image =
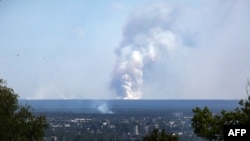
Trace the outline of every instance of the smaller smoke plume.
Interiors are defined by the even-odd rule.
[[[106,103],[103,103],[97,107],[98,111],[104,114],[113,114],[113,111],[110,110]]]

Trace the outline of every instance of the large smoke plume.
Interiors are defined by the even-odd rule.
[[[155,4],[154,6],[150,6],[150,8],[146,8],[142,11],[138,11],[133,14],[130,18],[124,29],[123,38],[120,44],[115,51],[117,59],[112,74],[112,79],[111,86],[115,91],[117,95],[124,99],[138,99],[142,97],[142,86],[144,78],[144,70],[148,68],[153,66],[153,63],[160,60],[162,56],[167,55],[169,51],[175,47],[175,35],[170,31],[168,26],[171,21],[171,11],[167,5]]]

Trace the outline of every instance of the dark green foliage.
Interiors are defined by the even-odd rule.
[[[178,141],[179,139],[177,136],[170,134],[165,133],[165,130],[161,130],[161,131],[160,133],[158,129],[154,129],[150,134],[145,136],[143,139],[143,141]]]
[[[197,107],[193,110],[194,115],[192,119],[192,126],[194,129],[194,133],[201,137],[205,138],[209,140],[216,140],[222,138],[223,134],[223,124],[221,127],[221,117],[219,116],[213,116],[210,110],[206,107],[203,109],[201,109]]]
[[[6,86],[6,82],[4,80],[0,79],[0,140],[3,141],[36,141],[43,140],[44,134],[45,134],[44,129],[47,128],[47,125],[45,116],[40,116],[36,117],[32,115],[30,106],[26,105],[27,106],[22,106],[18,104],[18,95],[16,94],[15,93],[13,89],[9,88]]]
[[[233,111],[228,112],[224,110],[222,110],[220,115],[213,115],[209,109],[207,108],[209,107],[204,107],[204,109],[199,109],[201,108],[197,107],[193,110],[194,115],[192,119],[192,126],[194,130],[194,133],[198,135],[197,136],[205,138],[209,140],[223,140],[223,129],[224,125],[233,125],[250,124],[250,96],[248,96],[248,99],[244,100],[240,100],[239,103],[240,106],[238,107]],[[250,86],[249,82],[248,81],[248,86]],[[247,93],[248,95],[248,90]]]

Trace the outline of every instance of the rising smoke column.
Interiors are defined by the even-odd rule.
[[[111,111],[106,103],[103,103],[97,107],[97,110],[102,113],[105,114],[113,114],[113,111]]]
[[[123,34],[123,39],[118,47],[115,51],[117,59],[113,70],[112,75],[111,88],[114,89],[117,95],[124,99],[140,99],[142,96],[142,90],[143,78],[144,70],[149,67],[152,67],[154,62],[158,61],[163,57],[161,56],[167,55],[170,50],[176,46],[175,40],[175,35],[168,29],[168,25],[171,20],[171,10],[167,9],[167,6],[163,4],[156,4],[148,8],[143,9],[142,11],[138,11],[134,13],[126,25]]]

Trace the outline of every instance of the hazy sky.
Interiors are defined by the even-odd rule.
[[[250,0],[190,0],[184,1],[164,0],[107,0],[103,1],[85,0],[68,1],[64,0],[0,0],[0,78],[7,80],[8,86],[13,88],[20,98],[39,99],[66,99],[70,98],[79,99],[135,98],[150,99],[237,99],[246,98],[246,82],[250,75]]]

